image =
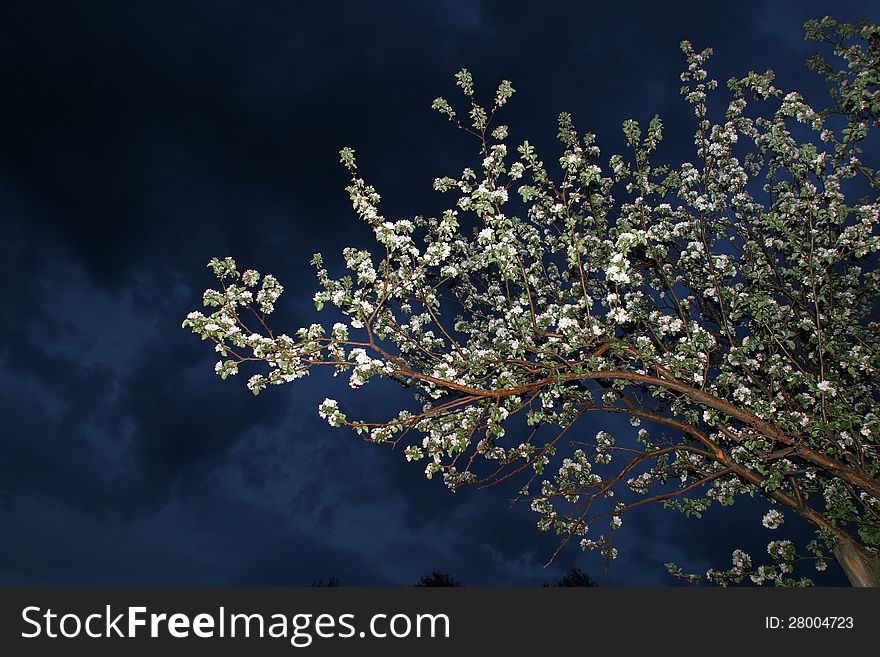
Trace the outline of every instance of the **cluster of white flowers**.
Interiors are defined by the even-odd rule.
[[[387,364],[382,360],[370,357],[364,348],[358,347],[351,350],[349,357],[355,362],[349,381],[350,387],[357,388],[365,384],[371,376],[391,370],[393,367]]]
[[[616,307],[609,310],[607,315],[607,319],[613,322],[620,324],[628,322],[631,320],[631,315],[627,311],[627,310],[621,307]]]
[[[424,256],[425,264],[429,266],[436,266],[440,264],[449,257],[452,251],[450,244],[446,242],[433,242],[426,250]]]
[[[595,439],[596,451],[599,452],[609,449],[615,445],[615,439],[611,434],[603,430],[597,433]]]
[[[782,513],[775,509],[771,509],[763,516],[762,523],[764,527],[774,530],[779,528],[784,523],[784,517]]]
[[[255,270],[249,269],[242,272],[241,280],[246,286],[251,287],[255,286],[258,283],[260,276],[259,272]]]
[[[266,274],[263,278],[262,289],[259,290],[256,296],[256,300],[262,311],[267,314],[274,312],[274,305],[283,292],[283,287],[274,276]]]
[[[777,540],[769,543],[767,549],[768,554],[777,559],[789,559],[795,556],[793,543],[789,540]]]
[[[735,571],[741,574],[752,568],[752,560],[750,556],[739,548],[733,552],[732,561]]]
[[[615,283],[626,284],[631,282],[631,278],[628,272],[629,266],[629,262],[623,253],[616,253],[612,257],[608,266],[604,271],[608,280]]]
[[[342,425],[346,419],[345,415],[339,410],[337,401],[329,398],[326,398],[319,406],[318,411],[321,418],[326,420],[330,426],[337,427]]]
[[[650,472],[645,472],[635,477],[628,479],[626,483],[629,488],[635,492],[643,494],[647,493],[649,486],[654,480],[654,476]]]
[[[742,403],[746,403],[750,401],[752,396],[752,391],[747,387],[741,384],[734,390],[733,395],[734,399]]]
[[[771,570],[769,570],[767,566],[761,565],[756,570],[754,574],[750,575],[751,581],[755,584],[761,586],[767,581],[771,581],[775,579],[775,576]]]

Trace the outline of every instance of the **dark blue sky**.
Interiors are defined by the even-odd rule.
[[[337,153],[342,145],[357,147],[362,174],[382,192],[385,215],[399,217],[440,209],[445,201],[430,190],[433,177],[459,171],[475,153],[471,144],[428,107],[435,95],[455,96],[451,75],[466,65],[486,90],[508,77],[518,90],[506,113],[514,144],[526,137],[553,160],[556,115],[569,110],[579,128],[597,133],[606,157],[622,146],[620,122],[660,114],[667,122],[666,154],[675,161],[690,158],[692,121],[678,94],[682,38],[716,50],[709,71],[718,79],[773,67],[781,87],[799,89],[818,105],[826,103],[821,81],[802,64],[816,46],[802,41],[802,22],[831,13],[844,20],[880,19],[880,8],[869,2],[601,2],[371,2],[5,3],[0,11],[0,211],[3,311],[0,317],[0,526],[0,585],[301,585],[334,576],[349,585],[408,585],[432,570],[445,570],[469,585],[539,585],[578,565],[602,585],[671,585],[662,564],[671,560],[697,570],[726,566],[735,546],[761,553],[769,537],[759,524],[767,504],[742,505],[696,522],[659,509],[631,513],[619,535],[622,557],[606,571],[599,557],[568,548],[550,570],[541,569],[557,540],[535,530],[535,513],[509,507],[505,490],[448,492],[396,452],[363,443],[348,432],[331,430],[316,415],[319,400],[344,394],[345,381],[320,376],[252,398],[242,379],[223,383],[212,373],[213,352],[179,327],[211,280],[204,265],[211,256],[235,255],[241,264],[276,274],[286,287],[276,322],[294,328],[314,321],[312,252],[323,251],[332,266],[348,243],[368,243],[370,233],[352,214]],[[354,408],[393,407],[401,394],[385,385],[345,397]],[[825,583],[844,582],[831,568]]]

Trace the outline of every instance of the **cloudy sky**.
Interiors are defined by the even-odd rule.
[[[398,404],[402,393],[385,385],[347,395],[345,381],[319,376],[252,397],[242,379],[223,383],[212,372],[214,353],[179,326],[212,281],[205,264],[211,256],[234,255],[241,264],[276,274],[286,288],[275,323],[293,329],[319,319],[310,300],[317,288],[309,258],[317,250],[338,266],[343,246],[369,243],[369,231],[352,213],[337,152],[344,144],[356,147],[362,174],[382,192],[385,215],[397,218],[438,210],[443,200],[430,190],[433,177],[458,172],[477,155],[468,141],[428,107],[436,95],[455,96],[452,74],[464,65],[487,90],[508,77],[518,90],[506,113],[514,141],[528,137],[549,158],[555,157],[555,118],[562,109],[572,113],[579,128],[595,132],[606,156],[622,147],[621,121],[661,115],[667,122],[667,153],[672,160],[687,160],[693,125],[678,92],[682,38],[716,50],[709,71],[718,79],[773,67],[780,87],[800,89],[819,106],[826,102],[821,81],[802,64],[816,46],[801,39],[803,21],[830,13],[843,20],[880,19],[880,9],[868,2],[621,2],[614,0],[571,2],[227,2],[18,2],[0,8],[0,118],[0,273],[4,300],[0,324],[0,585],[304,585],[334,576],[345,585],[410,585],[432,570],[445,571],[469,585],[537,585],[578,566],[602,585],[670,585],[662,563],[673,560],[695,570],[726,566],[735,546],[762,552],[769,535],[759,524],[767,504],[743,505],[693,521],[656,508],[631,513],[619,535],[623,555],[611,567],[572,546],[545,570],[557,538],[537,532],[532,511],[509,507],[507,490],[449,492],[395,452],[331,429],[317,417],[316,406],[325,396],[344,398],[354,412]],[[821,583],[844,583],[834,566]]]

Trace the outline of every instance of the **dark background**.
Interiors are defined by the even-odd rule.
[[[320,249],[335,271],[344,245],[369,243],[370,232],[352,213],[337,152],[344,144],[356,147],[362,174],[383,193],[383,211],[390,219],[441,210],[449,201],[431,191],[431,180],[474,163],[475,147],[428,106],[438,94],[457,100],[452,74],[466,65],[487,95],[505,77],[518,89],[503,120],[511,125],[511,147],[528,137],[549,162],[557,157],[555,116],[569,110],[579,128],[597,133],[604,159],[623,148],[620,122],[660,114],[668,127],[664,153],[673,163],[692,158],[693,120],[678,94],[682,38],[716,49],[709,70],[717,80],[773,67],[780,88],[801,90],[817,107],[827,103],[822,82],[803,62],[818,46],[802,40],[801,23],[831,13],[841,20],[880,19],[880,8],[870,2],[602,2],[149,2],[3,3],[0,13],[0,277],[3,281],[0,323],[0,585],[304,585],[333,576],[346,585],[410,585],[432,570],[443,570],[469,585],[538,585],[579,566],[601,585],[670,585],[662,563],[671,560],[696,571],[728,567],[732,549],[745,546],[759,560],[772,533],[759,525],[767,503],[747,503],[692,521],[658,508],[629,513],[619,534],[622,557],[606,570],[600,557],[570,547],[544,571],[557,539],[534,529],[537,516],[525,508],[509,508],[505,491],[450,493],[397,452],[370,445],[319,420],[315,407],[326,396],[342,399],[354,417],[399,403],[400,394],[385,386],[349,394],[345,380],[318,376],[253,397],[244,386],[247,373],[223,384],[212,372],[214,353],[179,326],[213,279],[204,265],[211,256],[235,255],[241,265],[276,274],[286,288],[275,323],[292,331],[319,318],[310,299],[317,288],[309,256]],[[834,564],[819,583],[846,583]]]

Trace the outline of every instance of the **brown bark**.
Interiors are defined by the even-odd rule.
[[[880,557],[872,555],[854,541],[838,537],[837,543],[833,554],[853,587],[880,587]]]

